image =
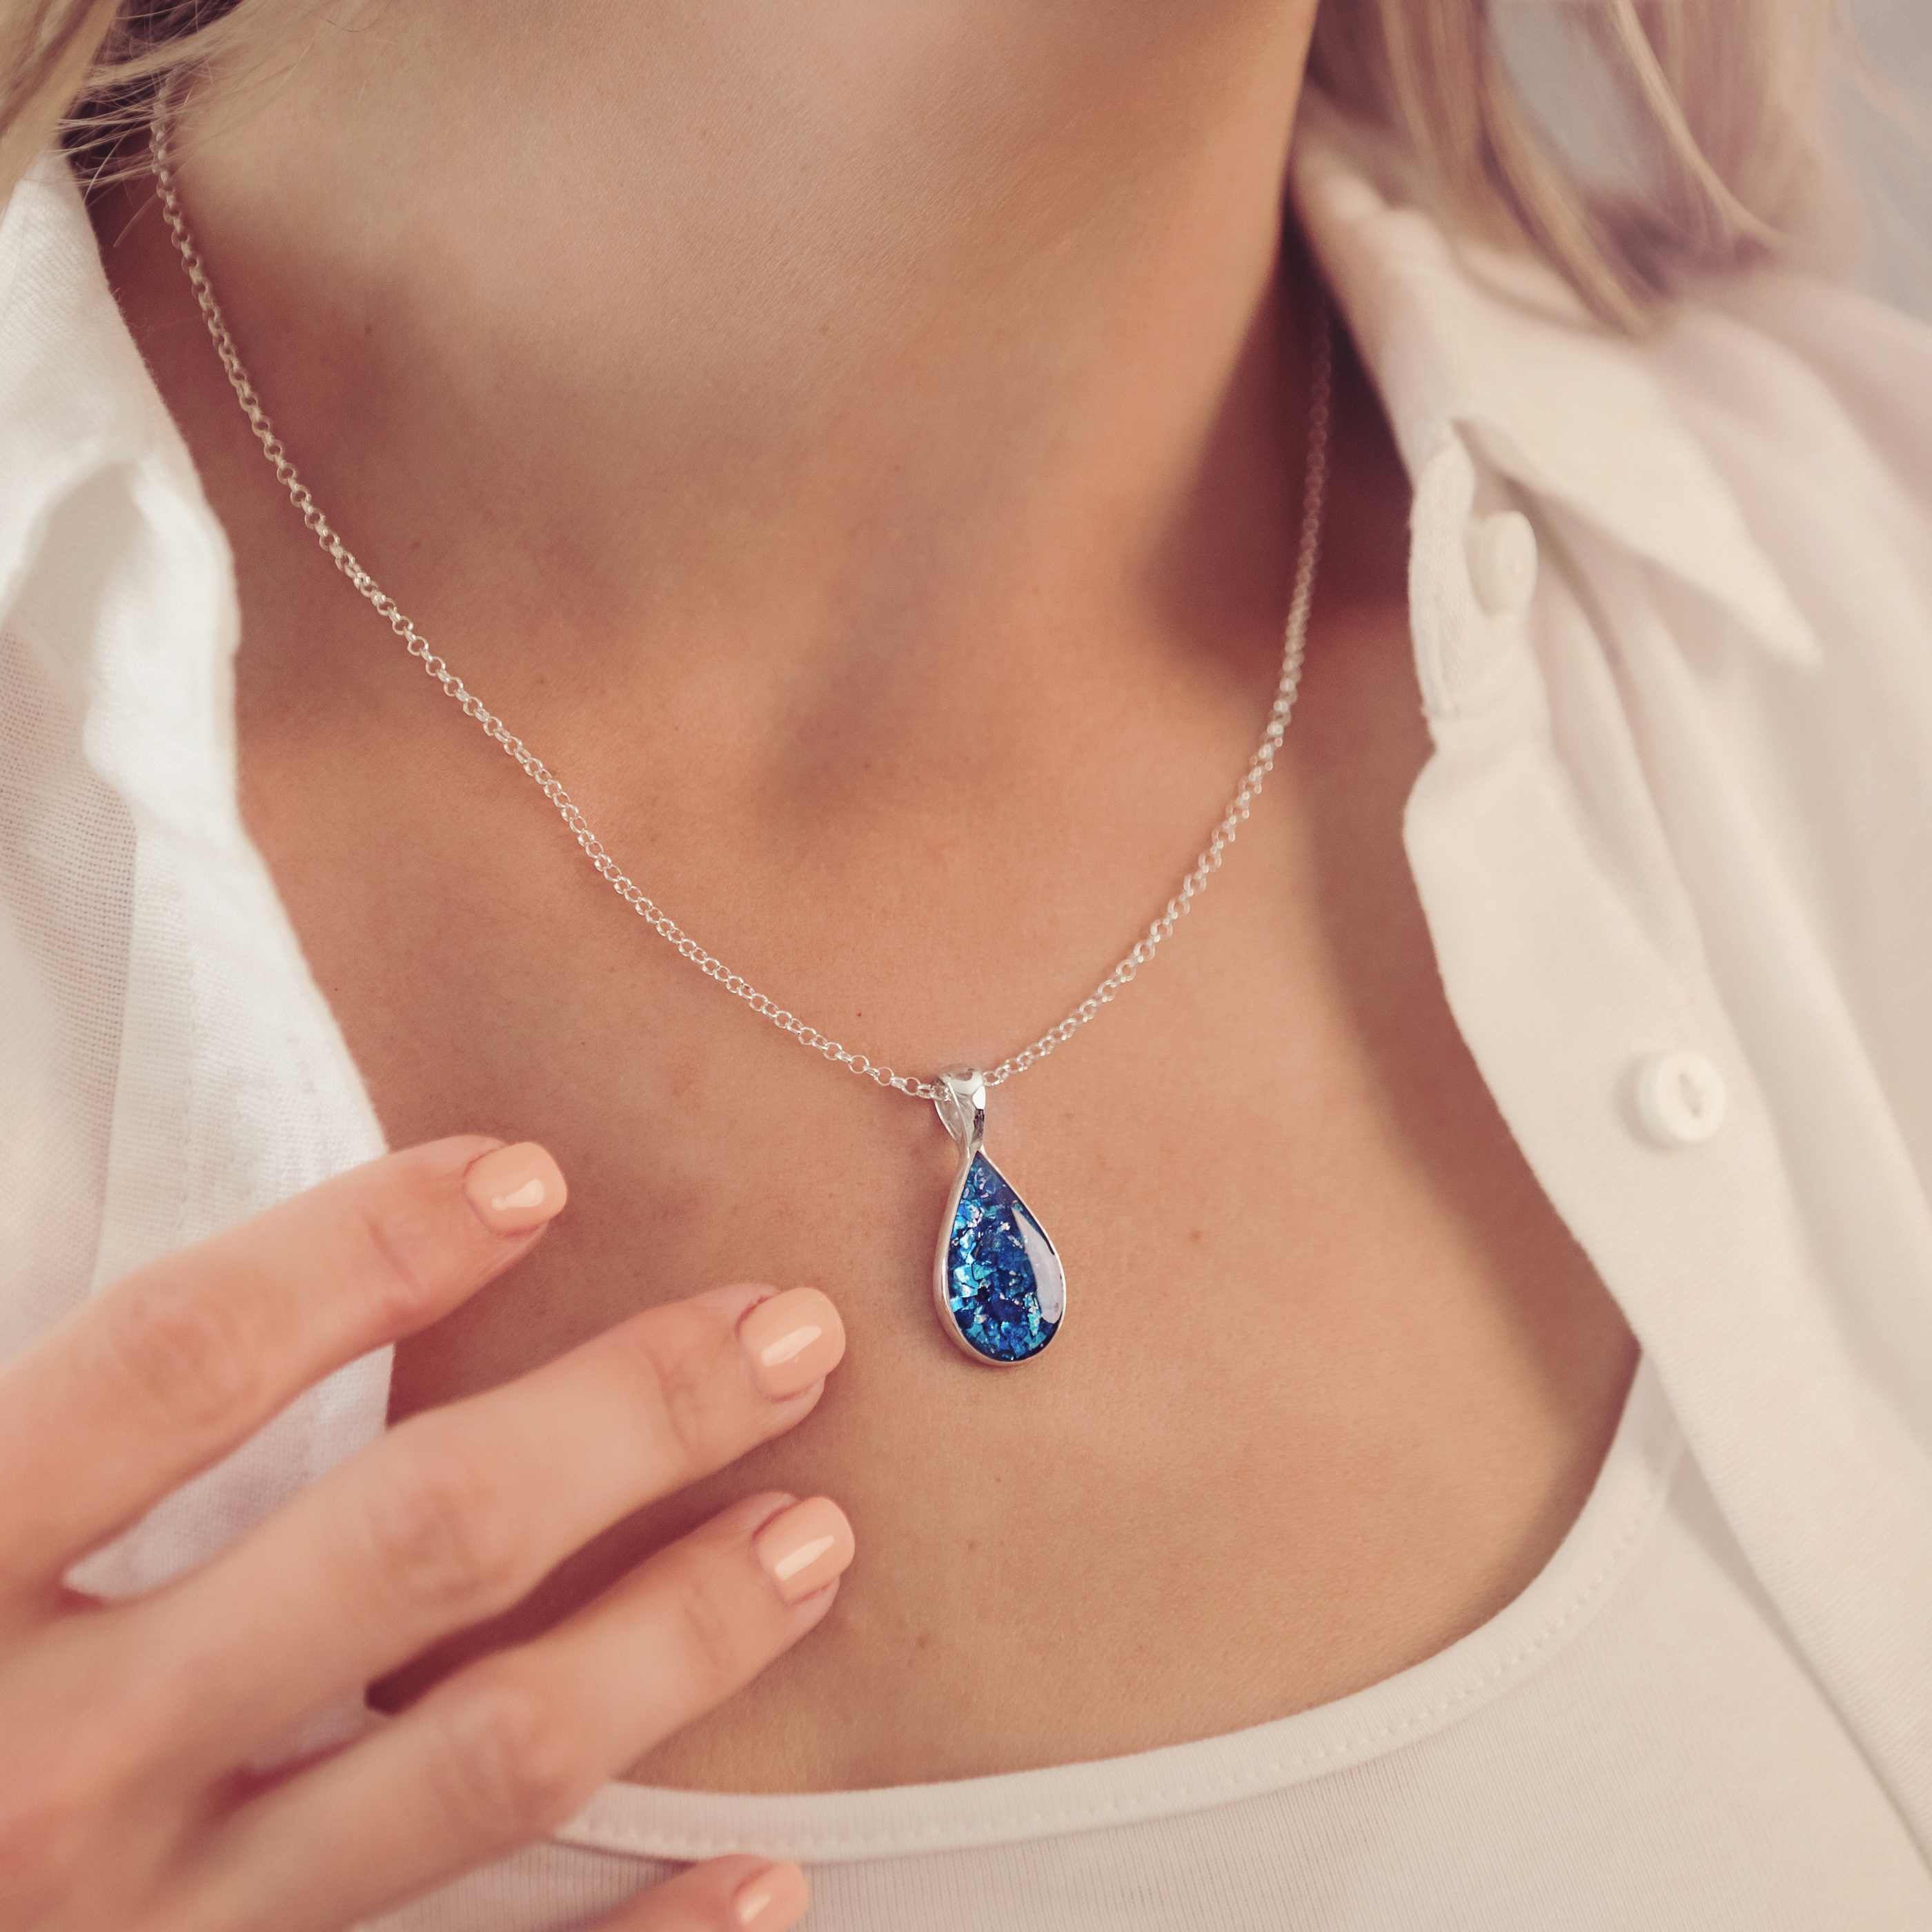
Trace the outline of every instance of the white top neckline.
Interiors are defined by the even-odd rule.
[[[1229,1732],[1125,1755],[1010,1773],[912,1785],[797,1794],[724,1793],[622,1783],[606,1784],[557,1838],[587,1848],[695,1860],[755,1845],[764,1855],[829,1863],[1018,1842],[1199,1810],[1338,1771],[1417,1742],[1503,1695],[1574,1640],[1614,1592],[1664,1508],[1684,1444],[1650,1357],[1640,1354],[1610,1445],[1582,1508],[1556,1548],[1522,1592],[1474,1630],[1418,1663],[1342,1697]]]

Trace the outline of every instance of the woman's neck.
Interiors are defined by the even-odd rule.
[[[754,655],[778,680],[866,677],[904,648],[1064,634],[1067,620],[1178,610],[1236,628],[1280,604],[1300,458],[1300,333],[1281,301],[1281,181],[1312,5],[1226,0],[1150,8],[1004,0],[824,0],[795,8],[740,0],[640,8],[611,0],[559,9],[411,0],[326,25],[286,69],[182,124],[180,170],[186,206],[253,372],[306,476],[406,608],[567,627],[577,652],[670,636],[728,667]]]

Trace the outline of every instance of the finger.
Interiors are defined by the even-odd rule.
[[[46,1584],[157,1500],[240,1442],[314,1381],[363,1352],[434,1322],[526,1251],[566,1198],[562,1175],[543,1150],[467,1136],[430,1143],[354,1168],[220,1234],[155,1262],[114,1284],[0,1376],[0,1586]]]
[[[769,1862],[746,1854],[704,1861],[646,1890],[621,1910],[593,1922],[586,1932],[785,1932],[801,1918],[810,1903],[810,1890],[802,1870],[794,1862]]]
[[[580,1808],[598,1785],[742,1686],[824,1617],[854,1549],[850,1526],[834,1503],[766,1492],[744,1499],[658,1553],[544,1637],[466,1666],[405,1712],[334,1756],[250,1801],[215,1833],[199,1880],[197,1926],[216,1932],[273,1922],[281,1932],[338,1926],[549,1834]]]
[[[720,1468],[799,1422],[814,1407],[844,1343],[837,1310],[820,1290],[736,1285],[649,1310],[506,1386],[411,1419],[302,1494],[241,1544],[163,1592],[110,1612],[121,1626],[103,1631],[128,1654],[170,1658],[179,1702],[173,1748],[218,1757],[274,1737],[301,1716],[418,1654],[436,1638],[482,1622],[518,1601],[563,1558],[621,1517]]]

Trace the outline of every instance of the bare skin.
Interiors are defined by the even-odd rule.
[[[470,680],[563,775],[620,860],[713,950],[827,1031],[905,1069],[999,1058],[1071,1006],[1172,890],[1248,755],[1270,690],[1294,534],[1306,363],[1306,281],[1278,253],[1277,202],[1307,9],[1220,0],[1149,15],[964,0],[911,11],[856,0],[776,14],[751,2],[546,16],[410,0],[316,45],[262,100],[209,123],[182,170],[210,266],[278,427],[350,544]],[[405,659],[290,512],[232,404],[152,209],[102,196],[111,274],[235,544],[244,623],[238,674],[244,808],[394,1144],[462,1129],[540,1138],[571,1173],[574,1207],[527,1263],[399,1352],[396,1416],[496,1384],[652,1304],[723,1277],[821,1283],[839,1302],[850,1353],[810,1424],[633,1517],[515,1611],[386,1683],[400,1702],[481,1646],[542,1625],[750,1483],[841,1499],[864,1553],[814,1637],[632,1767],[648,1782],[742,1790],[825,1789],[957,1777],[1143,1749],[1274,1718],[1384,1678],[1466,1633],[1522,1589],[1571,1523],[1605,1450],[1635,1358],[1622,1317],[1531,1177],[1448,1015],[1400,838],[1402,805],[1429,752],[1402,598],[1407,485],[1360,373],[1345,368],[1331,530],[1304,692],[1276,778],[1224,873],[1154,969],[1076,1042],[996,1096],[992,1141],[1067,1258],[1072,1316],[1048,1358],[1010,1376],[976,1372],[937,1333],[926,1285],[951,1149],[926,1105],[879,1093],[783,1041],[655,941],[592,876],[533,790]]]

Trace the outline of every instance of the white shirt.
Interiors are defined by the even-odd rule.
[[[1932,336],[1840,288],[1780,272],[1708,289],[1642,346],[1592,330],[1540,272],[1463,255],[1312,110],[1296,141],[1294,203],[1387,406],[1414,489],[1411,594],[1416,688],[1434,748],[1407,801],[1403,836],[1454,1017],[1533,1172],[1632,1324],[1644,1355],[1612,1449],[1582,1516],[1527,1592],[1469,1638],[1382,1684],[1272,1724],[1135,1756],[910,1790],[764,1798],[607,1786],[557,1838],[381,1922],[416,1932],[556,1931],[682,1858],[739,1847],[809,1863],[824,1932],[1410,1928],[1888,1928],[1932,1924]],[[232,664],[239,627],[229,548],[108,290],[74,182],[48,154],[0,218],[0,1350],[15,1348],[100,1284],[382,1148],[364,1088],[236,809]],[[201,1558],[384,1426],[387,1352],[344,1370],[85,1567],[91,1588],[140,1588]]]

